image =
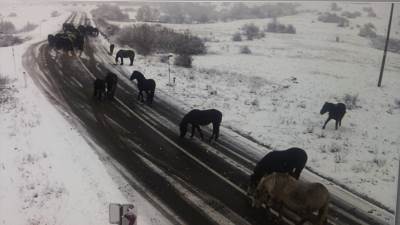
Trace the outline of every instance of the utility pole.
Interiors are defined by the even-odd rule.
[[[390,33],[391,27],[392,18],[393,14],[394,3],[391,3],[391,9],[390,14],[388,27],[387,31],[387,35],[385,44],[384,53],[381,66],[380,74],[378,82],[378,87],[381,87],[382,78],[385,64],[387,51],[389,40]]]
[[[399,192],[400,194],[400,179],[399,181],[400,173],[400,159],[398,160],[399,162],[398,168],[399,167],[397,178],[398,176],[397,183],[397,199],[396,203],[395,220],[395,225],[400,225],[400,196]]]
[[[174,55],[170,54],[168,56],[168,73],[169,77],[168,75],[169,79],[168,85],[171,86],[170,77],[170,58]]]

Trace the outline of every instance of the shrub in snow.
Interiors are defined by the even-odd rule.
[[[92,10],[92,14],[99,18],[102,18],[110,20],[121,21],[127,21],[129,20],[129,16],[128,14],[124,14],[118,6],[117,5],[101,4],[103,5],[98,5],[97,8]]]
[[[371,38],[371,43],[372,47],[377,48],[375,49],[383,50],[385,45],[386,39],[386,37],[384,36],[380,36],[380,35],[374,38]],[[400,39],[394,39],[390,38],[389,40],[388,47],[388,51],[396,53],[400,53]]]
[[[265,36],[265,34],[264,33],[260,31],[259,27],[258,27],[252,23],[248,24],[246,24],[240,29],[244,32],[243,33],[247,38],[247,40],[252,40],[256,38],[261,38]]]
[[[153,53],[156,48],[157,38],[155,34],[154,28],[146,24],[142,25],[122,28],[118,34],[116,39],[120,45],[127,45],[135,49],[139,54],[146,55]]]
[[[191,56],[189,55],[178,55],[175,59],[174,64],[178,66],[186,67],[187,68],[191,68],[192,66],[192,62],[193,60]]]
[[[169,55],[161,55],[160,58],[160,62],[164,63],[168,63],[170,57],[167,56]]]
[[[9,14],[8,17],[16,17],[18,15],[14,12],[13,12]]]
[[[96,23],[100,28],[103,33],[107,36],[112,36],[117,34],[120,30],[120,29],[117,25],[109,24],[106,20],[102,18],[98,18],[96,17],[95,19]]]
[[[1,22],[0,23],[0,34],[11,34],[16,32],[16,31],[15,27],[13,23],[8,21],[3,21]]]
[[[137,12],[136,15],[136,20],[139,21],[150,22],[154,21],[158,21],[160,16],[160,12],[158,10],[147,5],[143,5],[145,6],[140,7]]]
[[[33,24],[28,22],[24,27],[19,30],[19,32],[28,32],[33,30],[37,28],[36,27],[39,25]]]
[[[235,41],[242,41],[242,38],[240,32],[237,32],[233,35],[232,40]]]
[[[334,11],[339,11],[343,8],[338,7],[337,2],[336,4],[335,2],[331,4],[331,10]]]
[[[362,37],[373,38],[375,38],[377,36],[375,26],[371,23],[366,23],[368,24],[364,24],[364,25],[360,30],[358,35]]]
[[[164,23],[207,23],[219,20],[218,19],[219,13],[216,9],[216,5],[190,2],[185,3],[181,2],[178,3],[172,3],[164,4],[160,5],[160,10],[162,15],[159,20]]]
[[[241,54],[251,54],[252,53],[249,47],[247,46],[241,46],[240,51]]]
[[[355,12],[350,12],[346,11],[342,13],[341,16],[342,16],[353,19],[353,18],[360,17],[361,15],[361,13],[357,11]]]
[[[169,52],[175,53],[181,55],[193,55],[206,53],[206,49],[204,41],[200,38],[191,34],[189,31],[183,33],[179,33],[171,29],[156,25],[151,26],[147,24],[141,24],[122,28],[117,37],[118,44],[127,45],[137,50],[139,54],[147,55],[156,52],[166,53]]]
[[[372,7],[363,7],[362,11],[363,9],[363,11],[368,13],[368,17],[376,17],[376,13],[374,12]]]
[[[61,15],[58,11],[54,11],[51,13],[51,17],[57,17]]]
[[[395,99],[394,101],[395,107],[396,109],[400,109],[400,99]]]
[[[255,99],[252,101],[251,100],[251,105],[255,107],[259,107],[259,101],[257,98]]]
[[[339,27],[345,27],[349,26],[349,22],[346,18],[339,16],[334,13],[324,12],[326,13],[321,14],[318,18],[319,21],[326,23],[337,23]]]
[[[286,33],[295,34],[296,32],[296,30],[293,25],[289,24],[289,25],[280,24],[276,19],[275,17],[272,22],[268,23],[268,24],[265,30],[268,32],[279,33]]]
[[[342,99],[343,99],[344,104],[345,104],[347,109],[352,110],[350,109],[360,108],[360,106],[358,104],[359,101],[358,94],[345,94]]]
[[[6,47],[16,45],[23,43],[23,40],[21,38],[11,35],[0,35],[0,47]]]

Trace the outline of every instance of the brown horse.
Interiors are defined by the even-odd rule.
[[[275,203],[277,206],[280,220],[281,218],[281,213],[283,206],[297,213],[302,219],[298,224],[302,224],[309,221],[316,225],[322,225],[327,223],[327,216],[329,200],[329,193],[325,186],[319,183],[312,183],[301,180],[297,180],[288,174],[286,173],[277,173],[275,172],[271,174],[263,177],[257,187],[254,198],[253,207],[259,208],[264,202],[269,208]],[[313,213],[318,211],[317,218]]]

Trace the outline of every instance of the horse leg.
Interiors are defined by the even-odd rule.
[[[192,124],[192,129],[191,138],[193,138],[195,131],[195,129],[196,125]]]
[[[339,120],[336,120],[335,125],[335,130],[339,129],[338,128]]]
[[[119,65],[123,65],[123,57],[121,57],[121,64]]]
[[[130,66],[134,65],[133,64],[133,59],[134,58],[130,57]]]
[[[201,140],[203,140],[203,135],[199,125],[196,125],[196,127],[198,131],[200,134]]]
[[[144,102],[144,98],[142,90],[140,92],[140,101],[143,102]]]
[[[215,130],[215,141],[218,139],[219,135],[220,124],[216,124],[215,127],[216,127]]]
[[[324,124],[322,128],[323,129],[325,129],[326,125],[331,119],[329,116],[328,118]]]

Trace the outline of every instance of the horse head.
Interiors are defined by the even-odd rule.
[[[137,79],[139,82],[139,80],[143,80],[144,79],[144,75],[138,71],[135,70],[132,74],[130,78],[131,81],[135,79]]]
[[[320,112],[321,115],[326,114],[324,113],[328,112],[330,103],[326,102],[325,102]]]

